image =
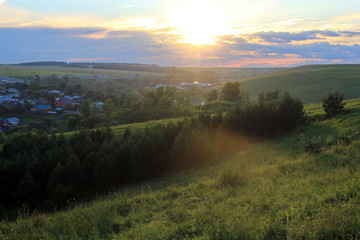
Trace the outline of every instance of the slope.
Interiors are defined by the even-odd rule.
[[[293,96],[298,97],[305,103],[316,102],[320,102],[324,96],[333,91],[338,91],[345,94],[347,99],[351,99],[360,97],[360,65],[308,65],[279,71],[271,74],[246,81],[241,83],[241,86],[249,91],[252,97],[256,96],[261,91],[278,89],[289,92]]]
[[[31,214],[24,209],[17,221],[12,223],[2,222],[0,226],[0,239],[360,239],[360,175],[359,171],[360,157],[360,100],[347,101],[345,113],[333,119],[313,122],[302,128],[270,141],[257,143],[247,150],[239,152],[225,161],[210,164],[201,168],[179,173],[174,176],[167,176],[160,179],[135,186],[131,186],[119,192],[86,204],[81,204],[71,209],[52,214]],[[309,105],[306,110],[311,117],[322,116],[321,105]]]

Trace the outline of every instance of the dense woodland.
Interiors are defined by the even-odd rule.
[[[157,177],[167,172],[181,170],[211,161],[220,159],[236,150],[246,147],[250,140],[260,140],[276,136],[302,125],[306,121],[302,103],[299,100],[279,91],[268,92],[260,94],[256,102],[250,102],[237,83],[228,83],[218,95],[223,101],[233,102],[227,113],[219,112],[215,113],[204,111],[195,116],[167,124],[136,131],[127,130],[120,136],[115,136],[109,128],[92,130],[85,128],[71,135],[55,134],[49,135],[45,133],[32,132],[12,134],[3,140],[4,144],[0,156],[0,182],[2,191],[1,206],[2,217],[9,217],[8,210],[20,208],[25,204],[32,209],[51,210],[61,208],[67,205],[68,201],[86,199],[99,193],[107,192],[125,185]],[[167,96],[163,89],[148,93],[149,105],[155,106],[166,101],[161,99]],[[81,117],[86,120],[90,116],[90,112],[83,108]],[[248,140],[244,141],[234,140],[239,133]]]

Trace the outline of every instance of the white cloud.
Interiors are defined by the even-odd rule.
[[[36,15],[36,14],[32,12],[22,8],[14,7],[9,6],[6,4],[1,5],[1,1],[5,2],[4,0],[0,0],[0,26],[3,27],[17,27],[22,25],[22,23],[25,23],[33,20]]]

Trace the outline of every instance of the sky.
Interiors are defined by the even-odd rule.
[[[312,64],[337,64],[360,63],[360,0],[354,0],[234,0],[92,0],[84,1],[62,0],[0,0],[0,64],[36,61],[99,62],[143,63],[169,66],[249,67],[285,67]]]

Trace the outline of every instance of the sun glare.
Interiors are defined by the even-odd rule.
[[[183,37],[183,42],[200,45],[205,44],[212,44],[216,41],[216,37],[220,35],[224,32],[226,28],[225,21],[225,17],[222,17],[215,4],[210,1],[196,0],[186,2],[183,6],[176,9],[170,16],[170,24],[175,27],[179,29],[178,33]]]

